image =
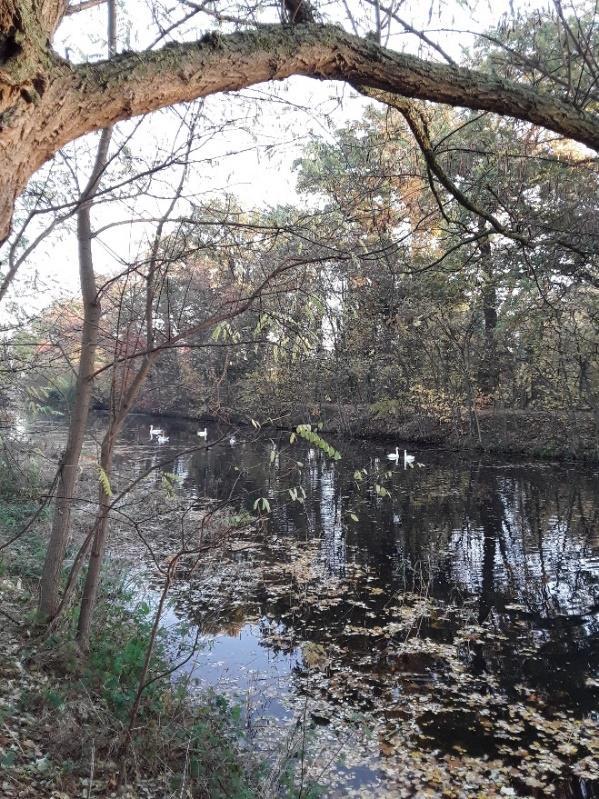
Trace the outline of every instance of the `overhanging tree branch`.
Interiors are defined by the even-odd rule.
[[[277,25],[226,35],[211,33],[196,42],[168,46],[157,51],[121,55],[108,61],[75,67],[67,77],[66,88],[77,95],[99,118],[93,123],[95,128],[175,103],[226,91],[235,91],[257,83],[300,75],[321,79],[341,80],[398,95],[493,112],[518,118],[550,129],[599,151],[599,118],[565,101],[495,76],[453,65],[440,64],[384,49],[371,41],[354,36],[332,26],[307,24],[288,27]],[[83,114],[82,119],[72,121],[79,134],[89,132],[90,118]]]
[[[0,240],[7,236],[15,198],[22,191],[30,176],[63,145],[85,134],[126,119],[178,103],[296,75],[341,81],[402,96],[491,112],[516,118],[544,127],[599,151],[599,116],[579,109],[574,103],[495,76],[449,64],[441,64],[388,50],[333,26],[312,23],[287,26],[269,25],[224,35],[213,31],[195,42],[170,44],[159,50],[120,54],[104,61],[73,66],[45,46],[19,70],[11,64],[9,71],[0,61]]]
[[[408,125],[422,153],[429,171],[457,202],[461,206],[490,225],[493,231],[515,242],[523,247],[533,248],[539,244],[532,236],[524,235],[502,224],[496,216],[475,202],[459,188],[439,163],[431,137],[426,117],[413,101],[383,92],[361,87],[360,91],[366,96],[380,101],[400,112]],[[574,243],[562,237],[556,237],[555,243],[574,253],[584,261],[593,255],[579,247]],[[578,275],[592,285],[597,287],[597,281],[590,270],[579,266],[577,270]],[[440,201],[439,206],[442,213],[444,213]]]
[[[385,103],[399,111],[406,121],[424,157],[428,168],[441,184],[457,201],[464,208],[489,223],[496,232],[524,246],[533,246],[529,238],[507,228],[492,214],[476,204],[463,192],[459,188],[441,166],[436,157],[427,122],[424,116],[412,101],[397,97],[387,93],[364,88],[362,92],[367,96]]]

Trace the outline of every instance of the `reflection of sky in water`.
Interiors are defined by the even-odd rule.
[[[378,569],[382,581],[394,593],[405,587],[419,590],[424,586],[440,599],[478,597],[488,612],[518,603],[532,621],[588,612],[597,601],[599,571],[596,497],[599,493],[597,474],[544,464],[512,463],[426,451],[415,454],[425,468],[390,468],[384,457],[390,446],[367,442],[342,442],[343,460],[333,464],[312,447],[300,444],[290,448],[288,434],[251,442],[238,433],[236,446],[230,446],[227,432],[208,425],[208,443],[222,435],[224,444],[183,456],[169,469],[180,476],[184,492],[192,496],[227,497],[235,481],[234,501],[250,511],[257,497],[267,496],[272,508],[269,525],[270,534],[318,540],[322,573],[342,578],[351,559]],[[212,685],[224,663],[242,679],[263,668],[278,680],[275,664],[260,645],[260,631],[252,624],[247,624],[238,638],[217,636],[206,662],[206,678]],[[193,426],[164,421],[170,427],[171,449],[193,446]],[[377,496],[367,481],[358,486],[353,473],[363,467],[391,492],[391,498]],[[132,420],[127,436],[145,445],[145,420]],[[290,502],[289,491],[302,486],[306,495],[304,503]],[[595,626],[592,615],[578,626],[579,633]],[[353,510],[359,517],[358,524],[348,519]]]
[[[321,551],[323,560],[328,570],[334,574],[343,574],[347,556],[347,550],[345,532],[341,517],[341,503],[335,493],[335,475],[334,466],[330,466],[323,471],[320,480],[320,502],[323,509],[321,516],[321,536],[322,540]]]
[[[227,696],[234,702],[238,700],[254,719],[265,715],[282,721],[293,717],[293,712],[285,702],[290,696],[290,673],[302,661],[298,649],[288,653],[276,652],[264,645],[259,624],[251,623],[242,624],[229,632],[201,635],[196,639],[197,627],[190,626],[181,627],[182,616],[172,601],[164,606],[161,617],[161,627],[167,634],[166,643],[174,664],[182,664],[174,671],[174,676],[184,676],[191,679],[201,689],[210,689]],[[154,612],[158,605],[161,591],[148,587],[143,580],[144,571],[140,566],[131,572],[128,586],[139,602],[147,602]],[[261,626],[267,626],[272,623],[267,619],[261,619]]]
[[[255,624],[245,624],[234,634],[205,635],[200,637],[197,653],[179,670],[193,679],[203,688],[209,688],[232,697],[238,697],[253,715],[268,715],[282,720],[292,717],[292,712],[284,703],[289,693],[289,674],[298,662],[298,653],[276,653],[261,643],[260,628]],[[179,619],[172,610],[168,610],[163,617],[164,627],[174,627]],[[193,642],[194,633],[187,635],[188,642]]]
[[[234,504],[251,512],[257,497],[268,497],[272,510],[268,527],[272,534],[319,540],[322,568],[331,575],[343,575],[348,560],[357,560],[379,569],[383,580],[399,590],[406,574],[427,571],[440,598],[456,590],[469,595],[502,595],[504,600],[523,602],[530,611],[547,616],[585,611],[598,601],[599,583],[598,472],[539,464],[501,462],[496,458],[458,456],[429,450],[415,453],[425,468],[389,470],[384,455],[392,447],[371,442],[333,442],[342,449],[343,459],[333,464],[313,448],[301,443],[289,446],[289,434],[272,434],[257,441],[254,429],[236,432],[237,445],[229,445],[231,429],[208,424],[208,440],[197,439],[198,424],[131,416],[114,463],[123,480],[137,476],[174,456],[174,460],[150,475],[149,482],[160,486],[163,471],[176,475],[180,492],[191,498],[231,498]],[[372,474],[381,468],[377,481],[389,488],[391,498],[378,497],[354,480],[354,470],[365,468]],[[35,422],[35,427],[45,429],[44,445],[65,436],[58,422]],[[159,446],[149,435],[150,422],[165,429],[170,443]],[[290,502],[289,491],[302,487],[307,495],[303,503]],[[94,432],[97,441],[105,419],[98,416]],[[196,446],[198,451],[177,457],[179,451]],[[18,435],[25,435],[27,424],[21,419]],[[359,516],[358,524],[350,519],[351,511]]]
[[[149,482],[160,486],[163,472],[175,473],[180,492],[192,499],[202,497],[226,499],[231,495],[234,504],[251,512],[257,497],[267,496],[272,508],[269,524],[270,534],[318,540],[323,571],[341,577],[350,558],[374,566],[391,589],[400,591],[410,573],[432,581],[432,591],[442,599],[456,594],[482,596],[492,605],[497,601],[521,603],[532,613],[545,617],[588,611],[599,599],[598,471],[487,459],[427,451],[415,453],[425,468],[390,469],[384,458],[390,447],[371,442],[336,442],[344,458],[335,464],[303,442],[290,447],[288,434],[272,434],[257,441],[254,429],[236,433],[236,445],[229,445],[230,429],[208,424],[208,441],[196,437],[198,425],[168,419],[154,420],[131,416],[115,461],[123,480],[137,476],[174,456],[174,460],[151,474]],[[391,492],[391,498],[377,497],[366,479],[358,487],[353,471],[364,468]],[[44,445],[65,436],[58,422],[45,424]],[[169,443],[160,445],[149,437],[150,420],[169,434]],[[304,503],[290,502],[289,491],[302,487],[306,494]],[[104,421],[100,415],[93,432],[97,441]],[[176,457],[179,451],[194,447],[199,450]],[[18,435],[25,435],[27,424],[21,420]],[[358,514],[359,522],[350,521],[350,511]],[[39,430],[45,423],[35,422]]]
[[[236,636],[220,635],[202,639],[203,649],[202,657],[194,674],[201,680],[201,684],[212,688],[220,692],[238,694],[257,712],[270,715],[282,719],[292,717],[292,711],[283,704],[289,692],[289,674],[298,661],[295,655],[274,654],[272,650],[262,645],[258,628],[254,625],[245,625]],[[259,702],[259,706],[253,707],[254,701]]]
[[[356,623],[378,625],[386,603],[408,591],[422,591],[436,599],[470,603],[480,624],[491,618],[505,634],[506,650],[481,652],[483,670],[489,668],[508,681],[536,680],[544,688],[553,684],[558,696],[566,684],[581,685],[597,665],[599,582],[599,474],[595,471],[427,451],[415,453],[425,468],[390,468],[384,457],[390,446],[367,442],[332,442],[343,452],[343,460],[333,464],[305,443],[290,447],[288,433],[252,441],[255,431],[236,432],[236,445],[229,444],[230,430],[208,425],[208,447],[195,436],[198,426],[169,420],[153,421],[168,431],[170,442],[161,446],[149,440],[147,419],[132,416],[116,458],[116,482],[138,476],[173,456],[174,460],[154,472],[147,482],[159,487],[164,471],[177,476],[177,490],[193,502],[203,498],[231,500],[234,507],[252,512],[257,498],[267,497],[272,508],[267,527],[267,539],[304,541],[316,550],[319,575],[325,582],[348,577],[351,563],[366,565],[383,597]],[[201,637],[201,650],[182,668],[203,686],[241,700],[254,720],[269,715],[272,722],[296,718],[303,695],[297,669],[303,660],[303,647],[286,654],[264,644],[263,630],[269,623],[300,636],[292,641],[319,641],[323,626],[337,624],[336,609],[299,610],[292,619],[266,596],[247,610],[244,592],[252,583],[240,581],[231,607],[240,613],[228,627],[226,620]],[[526,637],[544,647],[529,674],[516,648]],[[195,607],[182,605],[164,615],[165,626],[172,626]],[[305,493],[305,502],[290,502],[290,493],[301,487]],[[364,467],[372,478],[356,483],[354,472]],[[389,489],[391,497],[376,496],[374,481]],[[367,768],[361,777],[358,770],[357,784],[374,776]],[[359,660],[369,649],[369,644],[351,654]],[[53,424],[47,441],[61,439]],[[178,456],[179,451],[196,446],[199,451]],[[212,444],[221,435],[222,444]]]
[[[526,508],[528,498],[523,495],[523,487],[514,479],[502,478],[497,480],[497,490],[492,500],[494,507],[485,516],[485,524],[474,526],[466,518],[463,528],[451,530],[450,549],[453,556],[452,579],[475,595],[485,589],[484,582],[489,580],[495,592],[500,592],[526,602],[530,608],[547,615],[581,611],[592,606],[597,597],[599,573],[593,538],[586,537],[578,526],[576,516],[539,518],[539,507],[533,512]],[[538,497],[541,504],[544,498]]]

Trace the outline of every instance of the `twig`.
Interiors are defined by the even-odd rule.
[[[6,542],[0,545],[0,552],[11,545],[24,535],[31,527],[39,517],[46,506],[49,503],[53,496],[60,472],[60,466],[59,466],[49,490],[45,496],[40,506],[33,516],[21,530],[14,536]]]
[[[22,625],[21,622],[14,617],[6,611],[0,609],[0,614],[8,619],[14,624],[19,627],[23,626]]]
[[[186,786],[188,769],[189,761],[189,754],[192,740],[192,736],[190,736],[188,742],[186,750],[185,758],[180,795],[180,799],[184,799],[184,794]]]
[[[90,768],[90,773],[88,785],[87,795],[87,799],[91,798],[92,785],[93,783],[95,768],[95,739],[92,739],[91,759]]]

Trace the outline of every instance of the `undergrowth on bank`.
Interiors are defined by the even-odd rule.
[[[12,616],[20,618],[21,628],[6,626],[1,633],[0,672],[15,674],[15,685],[0,687],[0,711],[4,725],[15,728],[14,746],[0,746],[0,759],[9,785],[15,784],[15,796],[43,796],[50,789],[68,796],[80,795],[83,784],[87,796],[110,796],[116,791],[122,742],[138,688],[151,635],[155,610],[128,585],[116,578],[105,580],[89,655],[83,658],[73,644],[74,613],[66,615],[60,630],[43,639],[29,637],[29,623],[34,617],[34,589],[43,550],[36,535],[20,546],[18,557],[5,557],[0,563],[0,601],[5,608],[8,596]],[[132,786],[144,787],[146,797],[180,796],[201,799],[266,799],[270,797],[314,799],[322,794],[317,786],[298,787],[297,770],[302,758],[290,756],[272,785],[271,768],[252,748],[251,736],[242,706],[213,691],[201,691],[188,677],[174,675],[169,633],[162,629],[154,644],[149,673],[127,756],[127,780]],[[31,759],[19,740],[23,736],[35,745]],[[34,793],[17,792],[26,783]]]
[[[17,532],[24,524],[39,508],[39,497],[41,493],[43,483],[39,466],[34,457],[29,454],[21,453],[17,450],[7,447],[4,442],[0,440],[0,530],[9,535]],[[43,512],[43,518],[47,518],[47,512]]]

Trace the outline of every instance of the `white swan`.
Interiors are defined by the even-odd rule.
[[[236,444],[237,440],[234,436],[231,436],[229,440],[229,444],[232,446],[234,446]]]
[[[202,429],[204,430],[199,430],[197,431],[197,435],[202,438],[207,439],[207,428]]]
[[[160,434],[157,437],[157,441],[160,445],[169,441],[169,436],[165,436]]]
[[[155,428],[151,424],[150,426],[150,437],[163,435],[163,429]]]
[[[405,470],[409,466],[414,469],[415,455],[409,454],[404,448],[403,453],[403,465]],[[399,447],[396,446],[395,451],[391,453],[387,454],[387,458],[392,461],[399,463],[400,458]]]

